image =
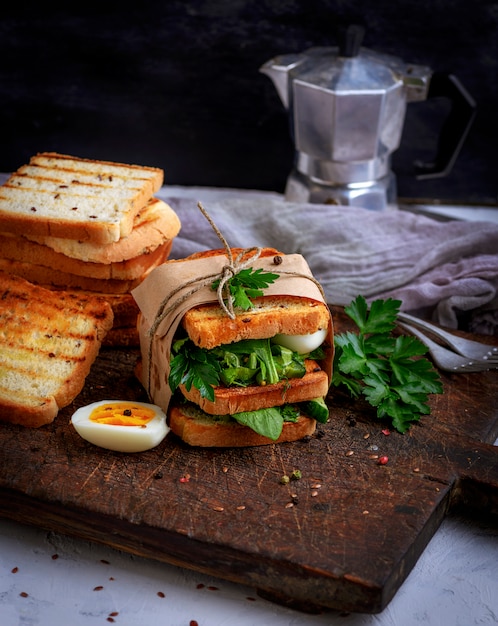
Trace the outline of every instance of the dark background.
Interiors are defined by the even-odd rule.
[[[447,178],[416,182],[411,165],[416,158],[431,159],[438,127],[447,112],[445,101],[409,105],[402,145],[393,158],[400,197],[438,198],[450,202],[496,203],[498,199],[498,163],[496,142],[498,138],[498,3],[481,0],[380,0],[376,2],[335,0],[157,0],[131,3],[84,3],[76,9],[52,8],[50,3],[24,1],[3,6],[0,26],[0,172],[13,171],[38,151],[57,151],[83,157],[106,159],[163,167],[167,184],[222,186],[282,191],[293,161],[293,148],[288,129],[288,118],[270,80],[258,71],[263,63],[277,54],[302,51],[314,45],[336,45],[338,29],[352,22],[367,26],[364,46],[401,57],[404,61],[454,73],[477,102],[477,115],[457,163]]]

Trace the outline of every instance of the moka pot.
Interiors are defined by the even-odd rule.
[[[407,104],[437,97],[450,98],[451,110],[441,130],[434,163],[416,163],[414,173],[419,178],[443,176],[449,173],[459,152],[475,113],[475,102],[452,74],[435,73],[428,67],[404,63],[401,59],[362,48],[363,29],[350,26],[340,47],[313,47],[301,53],[279,55],[264,64],[259,70],[270,77],[283,104],[289,112],[290,128],[295,147],[295,165],[286,182],[285,197],[289,201],[361,206],[368,209],[382,210],[397,201],[396,179],[391,167],[391,157],[400,144],[405,118]]]

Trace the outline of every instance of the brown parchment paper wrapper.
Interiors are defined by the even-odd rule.
[[[141,381],[152,401],[166,412],[172,395],[168,383],[170,368],[171,345],[176,331],[185,313],[190,309],[200,305],[217,301],[217,293],[209,285],[220,276],[223,268],[227,263],[226,255],[215,256],[178,261],[170,261],[154,269],[149,275],[132,293],[140,309],[137,328],[139,333],[142,363],[140,370]],[[251,264],[252,269],[261,269],[279,274],[279,278],[275,282],[264,289],[264,295],[286,295],[306,297],[326,304],[322,291],[312,278],[312,273],[304,257],[297,254],[285,255],[281,254],[282,263],[276,266],[272,256],[255,259]],[[330,382],[332,374],[333,346],[333,325],[330,317],[327,339],[331,347],[329,356],[322,364],[328,375]],[[199,285],[195,281],[209,277],[208,283],[194,291]],[[161,312],[165,313],[158,325],[156,319]],[[156,325],[152,336],[150,330]]]

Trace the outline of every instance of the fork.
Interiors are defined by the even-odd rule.
[[[452,351],[429,339],[426,335],[416,328],[403,322],[398,322],[399,325],[415,336],[427,346],[434,362],[436,366],[443,370],[454,373],[459,373],[479,372],[494,369],[498,369],[498,361],[491,361],[483,359],[472,359]]]
[[[428,331],[438,338],[455,351],[464,356],[470,359],[483,359],[493,363],[498,362],[498,348],[475,341],[460,337],[445,331],[441,328],[426,321],[403,312],[399,312],[398,319],[418,328]]]

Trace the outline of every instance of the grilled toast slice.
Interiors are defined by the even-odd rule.
[[[153,251],[159,246],[178,235],[181,225],[178,216],[168,204],[157,198],[152,198],[137,215],[134,222],[134,227],[130,235],[114,243],[108,244],[100,244],[57,237],[44,237],[26,236],[25,238],[48,247],[58,253],[80,261],[105,264],[122,262]]]
[[[69,404],[80,392],[105,336],[113,323],[113,315],[111,307],[105,299],[61,292],[54,292],[32,284],[18,277],[0,272],[0,421],[8,422],[30,427],[38,427],[52,422],[61,408]]]
[[[172,241],[168,240],[159,245],[155,249],[138,255],[132,258],[113,263],[99,263],[79,260],[57,252],[49,247],[9,233],[0,233],[0,255],[4,259],[25,264],[30,264],[46,268],[47,273],[53,273],[55,277],[57,272],[94,279],[105,280],[133,281],[143,276],[151,269],[162,263],[168,258],[172,245]]]
[[[39,236],[51,236],[103,243],[115,242],[131,233],[135,216],[162,184],[164,175],[161,169],[86,159],[55,153],[41,153],[31,158],[29,166],[21,166],[0,188],[0,231]]]
[[[0,270],[21,277],[30,282],[50,288],[65,289],[79,289],[98,293],[121,294],[128,293],[142,282],[154,267],[162,263],[169,254],[168,246],[163,250],[159,250],[159,255],[154,260],[147,258],[147,267],[143,274],[136,278],[128,279],[117,279],[113,278],[101,279],[87,276],[83,276],[59,270],[36,264],[0,258]]]

